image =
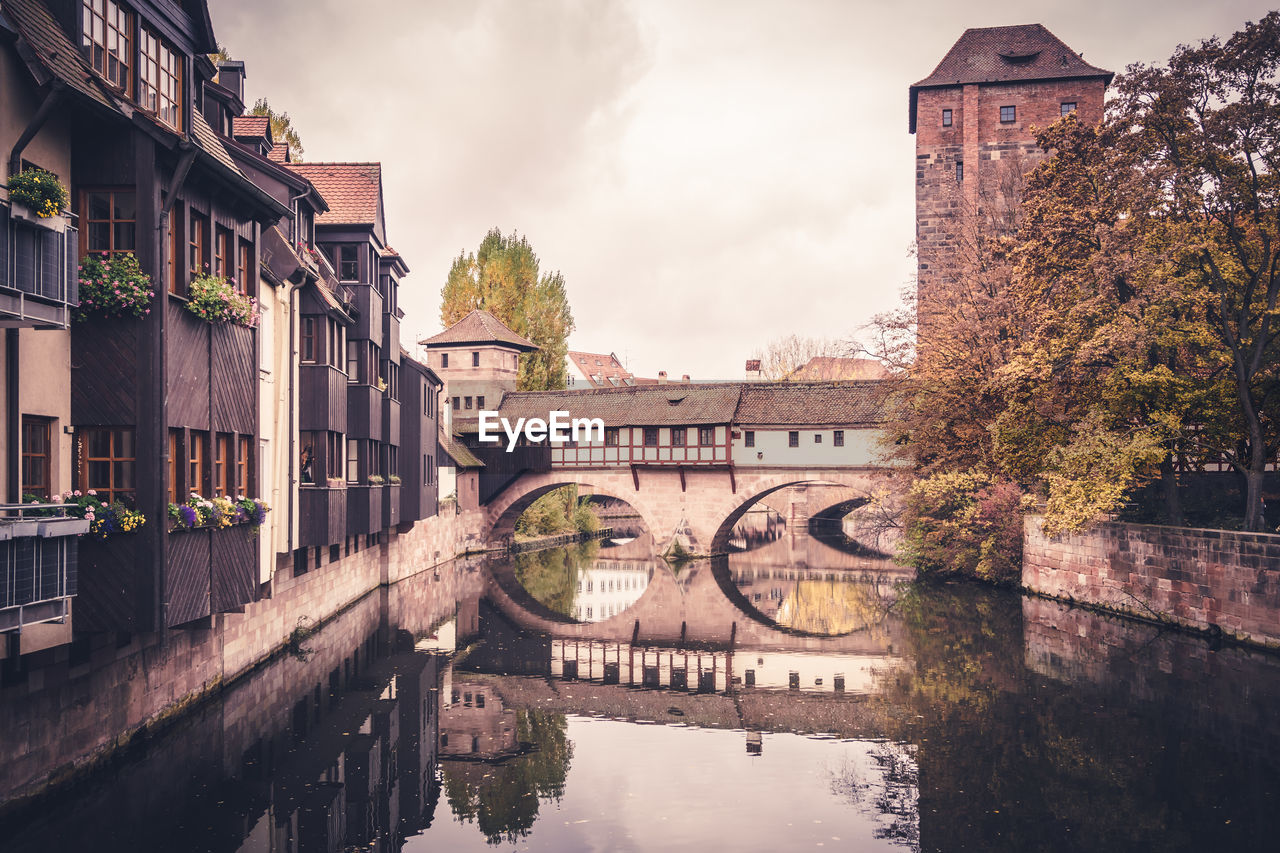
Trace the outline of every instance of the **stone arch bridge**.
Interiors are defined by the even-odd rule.
[[[800,487],[808,492],[799,512],[793,511],[791,521],[803,521],[826,505],[867,503],[882,507],[897,504],[906,475],[886,467],[766,468],[689,468],[677,470],[618,467],[594,469],[565,468],[520,474],[483,506],[482,538],[495,542],[513,534],[517,519],[535,500],[548,492],[567,485],[577,485],[583,490],[624,500],[637,511],[663,551],[676,542],[693,554],[727,553],[732,530],[745,513],[759,503],[772,503],[777,508],[776,496],[784,490]]]

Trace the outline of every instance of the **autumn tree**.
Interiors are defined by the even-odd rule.
[[[253,115],[265,116],[269,118],[272,137],[276,145],[283,144],[287,146],[291,162],[301,162],[304,151],[300,136],[292,124],[291,118],[287,112],[278,112],[271,107],[267,98],[263,97],[257,100],[249,112]]]
[[[829,338],[805,336],[792,334],[774,339],[762,348],[753,352],[750,358],[761,360],[761,377],[769,381],[784,381],[813,358],[818,357],[843,357],[846,353],[846,348],[839,342]]]
[[[476,253],[461,253],[452,263],[442,294],[441,321],[447,328],[475,309],[486,310],[541,348],[521,358],[518,390],[544,390],[566,388],[568,338],[574,327],[563,277],[560,272],[542,273],[538,259],[527,239],[514,233],[504,235],[494,228],[485,236]]]

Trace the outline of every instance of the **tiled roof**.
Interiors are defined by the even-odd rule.
[[[572,364],[585,376],[592,387],[605,387],[637,384],[634,375],[621,366],[612,353],[605,354],[576,351],[570,351],[567,356]]]
[[[884,422],[885,401],[888,390],[884,382],[864,381],[843,382],[811,382],[749,383],[742,386],[741,398],[733,422],[745,425],[825,425],[874,426]]]
[[[480,460],[459,440],[440,428],[438,435],[438,441],[441,451],[447,455],[458,467],[471,468],[484,467],[484,463]]]
[[[289,158],[289,146],[286,144],[275,144],[268,151],[267,155],[270,160],[276,163],[294,165]]]
[[[827,381],[840,380],[883,379],[888,377],[889,371],[879,362],[872,359],[828,357],[815,356],[808,362],[794,371],[787,377],[787,381]]]
[[[972,28],[965,31],[930,75],[913,85],[917,87],[1026,80],[1089,77],[1111,77],[1113,73],[1087,63],[1074,51],[1040,24],[984,28]]]
[[[732,422],[742,387],[738,382],[724,384],[643,386],[615,388],[597,388],[575,391],[518,392],[506,394],[498,410],[500,415],[514,424],[518,418],[547,418],[550,411],[567,411],[570,417],[601,418],[608,427],[635,425],[642,426],[725,424]]]
[[[35,52],[40,62],[53,74],[77,92],[113,109],[118,109],[119,102],[97,75],[92,72],[61,27],[42,4],[29,0],[6,0],[0,7],[16,26],[22,36]]]
[[[316,222],[321,225],[342,224],[372,225],[377,224],[382,191],[380,163],[288,163],[289,167],[311,181],[329,205],[330,210],[317,218]]]
[[[918,89],[974,83],[996,83],[1032,80],[1084,78],[1104,78],[1109,83],[1114,73],[1090,64],[1041,24],[985,28],[972,28],[965,31],[930,75],[911,86],[909,91],[910,131],[915,132],[915,103]]]
[[[423,346],[432,347],[466,344],[490,344],[499,343],[525,351],[537,351],[539,347],[510,328],[492,314],[482,309],[475,309],[465,317],[439,334],[419,342]]]
[[[269,117],[256,115],[239,115],[232,118],[232,135],[236,137],[270,138],[271,134]]]
[[[192,110],[192,137],[202,149],[221,165],[248,182],[248,178],[243,175],[224,146],[221,140],[209,125],[200,110]]]

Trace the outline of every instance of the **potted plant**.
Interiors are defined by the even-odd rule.
[[[187,307],[190,312],[209,323],[235,323],[252,328],[258,324],[259,314],[256,299],[236,290],[234,281],[205,273],[192,280],[189,287]]]
[[[68,192],[55,174],[39,168],[30,168],[8,178],[7,186],[14,218],[26,221],[48,230],[57,231],[65,230],[70,218],[61,213],[69,201]]]
[[[107,317],[143,317],[149,314],[151,301],[154,296],[151,279],[141,268],[133,253],[111,254],[103,252],[84,256],[79,266],[79,304],[72,315],[76,321],[84,321],[95,315]]]
[[[400,485],[402,482],[401,476],[393,474],[389,478],[390,484],[395,485]]]
[[[384,485],[385,479],[381,475],[375,474],[369,474],[366,481],[371,485],[375,485],[379,486]]]

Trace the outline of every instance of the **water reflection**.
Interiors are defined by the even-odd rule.
[[[796,849],[816,846],[916,850],[1271,850],[1280,827],[1280,658],[1223,647],[1047,602],[965,586],[906,586],[867,576],[868,566],[818,565],[824,550],[788,537],[789,566],[757,548],[718,564],[653,569],[641,596],[617,617],[587,623],[571,618],[578,587],[607,549],[543,555],[518,567],[499,563],[406,581],[360,601],[308,641],[309,654],[275,661],[169,731],[59,798],[0,826],[4,850],[202,851],[461,850],[516,845],[523,849]],[[508,592],[517,574],[553,593],[544,601]]]
[[[518,554],[508,563],[500,561],[489,569],[505,582],[508,573],[518,582],[520,590],[507,583],[508,589],[518,595],[525,594],[546,610],[585,623],[600,622],[623,613],[643,596],[655,571],[662,563],[652,552],[652,544],[647,536],[603,547],[600,542],[590,541],[567,547]]]

